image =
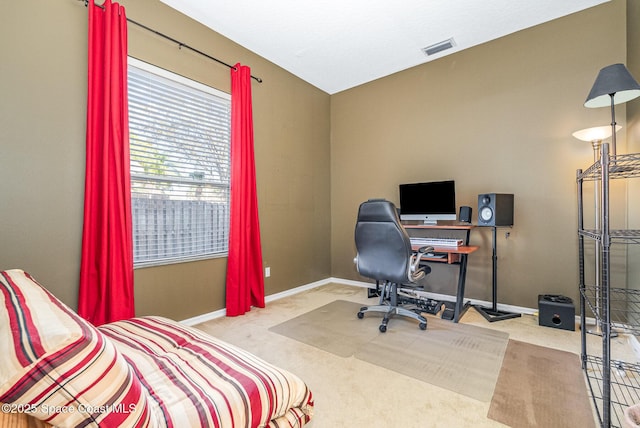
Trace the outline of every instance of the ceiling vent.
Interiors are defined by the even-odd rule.
[[[455,46],[455,42],[453,38],[448,39],[421,49],[427,56],[431,56],[438,53],[451,48]]]

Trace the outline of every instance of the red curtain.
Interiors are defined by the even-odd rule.
[[[124,7],[106,0],[100,8],[91,0],[89,4],[88,86],[84,217],[78,312],[83,317],[94,324],[98,325],[134,316],[132,222],[131,213],[128,107],[127,92],[127,23]]]
[[[226,284],[226,316],[241,315],[250,310],[251,306],[264,307],[264,282],[257,198],[253,130],[251,80],[250,68],[237,63],[231,70],[231,183],[229,245]]]

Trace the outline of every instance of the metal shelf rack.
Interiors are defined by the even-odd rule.
[[[624,409],[632,403],[636,403],[640,401],[640,366],[626,362],[616,360],[612,360],[607,371],[612,374],[610,378],[609,384],[605,392],[604,373],[604,366],[602,358],[595,356],[587,355],[583,362],[591,394],[596,405],[597,414],[600,419],[602,426],[604,426],[603,410],[604,396],[608,394],[608,398],[611,418],[610,422],[610,426],[616,426],[620,427],[622,424],[622,417]]]
[[[602,427],[621,426],[624,409],[633,404],[640,402],[640,365],[611,359],[611,333],[613,328],[631,334],[640,334],[640,290],[611,288],[611,273],[610,246],[618,244],[640,244],[640,230],[610,230],[609,203],[609,181],[615,179],[626,179],[640,177],[640,153],[610,156],[609,151],[609,144],[601,144],[600,159],[587,169],[577,171],[578,200],[579,282],[580,297],[581,325],[585,326],[586,312],[587,308],[593,313],[601,329],[602,339],[602,351],[600,356],[587,352],[586,329],[581,327],[581,351],[582,367],[586,375],[598,416]],[[595,214],[597,229],[584,229],[583,183],[587,181],[596,181],[596,204],[598,208]],[[596,284],[587,284],[585,275],[585,239],[596,241]]]

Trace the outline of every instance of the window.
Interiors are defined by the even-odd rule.
[[[131,175],[134,257],[135,267],[171,263],[226,255],[228,247],[230,175],[230,95],[129,57],[128,77]]]

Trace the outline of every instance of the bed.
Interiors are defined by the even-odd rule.
[[[81,318],[38,283],[32,276],[21,270],[0,271],[0,398],[4,420],[11,416],[32,426],[86,427],[302,427],[310,421],[313,413],[313,397],[308,387],[300,378],[245,351],[192,328],[163,317],[140,317],[95,327]]]

